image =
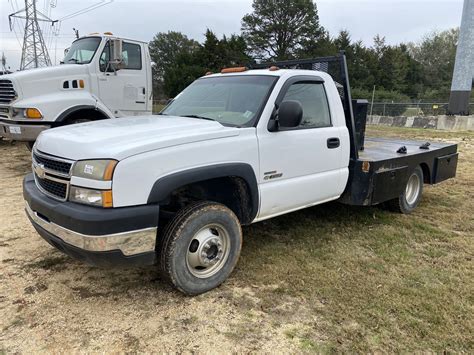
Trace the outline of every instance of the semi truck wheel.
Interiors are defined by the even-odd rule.
[[[25,143],[25,144],[28,150],[31,151],[32,151],[35,141],[28,141],[26,142]]]
[[[159,253],[160,268],[165,277],[179,290],[188,295],[197,295],[213,289],[223,283],[232,272],[239,258],[242,244],[242,233],[239,221],[235,214],[228,208],[222,204],[211,202],[199,202],[181,209],[169,223],[161,237],[158,253]]]
[[[387,202],[388,206],[391,210],[405,214],[411,213],[418,205],[421,199],[423,190],[423,173],[422,168],[419,166],[414,169],[408,180],[404,191],[398,198],[391,200]]]

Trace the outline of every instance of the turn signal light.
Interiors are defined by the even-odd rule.
[[[27,108],[25,111],[25,116],[26,118],[37,119],[41,119],[42,117],[42,115],[38,109],[34,108]]]
[[[105,208],[112,208],[113,206],[113,199],[112,190],[108,190],[106,191],[102,191],[102,207]]]
[[[104,35],[108,35],[112,36],[114,34],[111,32],[104,32]]]
[[[111,160],[105,169],[104,174],[104,180],[107,181],[111,181],[112,179],[115,168],[118,162],[114,160]]]
[[[231,73],[244,72],[248,70],[248,68],[246,67],[235,67],[233,68],[226,68],[221,70],[221,74]]]
[[[79,80],[79,86],[82,90],[85,86],[84,80],[80,79],[82,80]]]

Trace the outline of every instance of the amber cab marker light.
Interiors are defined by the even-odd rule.
[[[27,118],[36,119],[41,119],[42,117],[42,116],[39,110],[35,108],[27,108],[25,111],[25,115]]]
[[[104,32],[104,35],[108,35],[112,36],[114,34],[111,32]]]
[[[213,74],[213,72],[209,71],[207,72],[206,72],[205,76],[208,76]]]
[[[280,70],[280,68],[276,66],[271,66],[269,69],[269,71],[276,71]]]
[[[221,70],[221,74],[234,73],[240,72],[244,72],[248,70],[248,68],[246,67],[236,67],[232,68],[226,68]]]
[[[80,79],[82,80],[79,80],[79,86],[82,90],[85,86],[84,80]]]

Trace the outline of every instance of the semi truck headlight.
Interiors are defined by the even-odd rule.
[[[109,208],[113,207],[112,190],[95,190],[81,187],[71,186],[69,196],[69,201],[73,202],[105,208]]]
[[[88,161],[79,161],[75,163],[72,173],[73,176],[90,179],[104,181],[111,181],[115,167],[118,162],[114,160],[90,160]]]

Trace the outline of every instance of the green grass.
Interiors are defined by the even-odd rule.
[[[158,104],[154,104],[153,107],[153,114],[157,114],[166,106],[164,105]]]

